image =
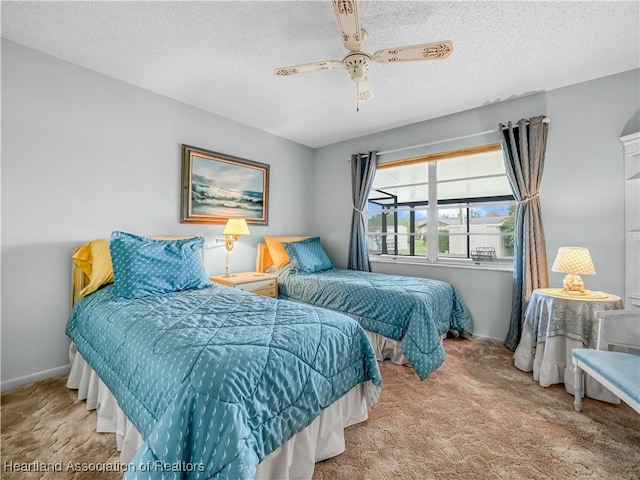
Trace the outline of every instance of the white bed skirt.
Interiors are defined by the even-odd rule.
[[[344,428],[366,420],[368,416],[368,409],[376,403],[380,393],[380,388],[375,386],[370,381],[358,385],[323,411],[311,424],[273,452],[259,464],[255,478],[268,480],[273,479],[286,480],[311,479],[316,462],[338,455],[345,450]],[[84,360],[72,342],[69,351],[71,368],[67,384],[68,388],[78,390],[78,398],[86,401],[87,409],[95,409],[97,414],[96,432],[115,433],[117,447],[120,452],[120,463],[129,463],[143,442],[141,435],[120,409],[114,397],[98,376]]]
[[[371,331],[365,330],[365,332],[374,350],[377,360],[381,361],[388,360],[395,364],[404,365],[411,364],[403,353],[401,347],[401,342],[385,337]]]

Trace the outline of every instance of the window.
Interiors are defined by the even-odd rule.
[[[367,237],[370,256],[402,256],[425,259],[430,262],[444,261],[473,263],[498,262],[511,262],[513,258],[515,212],[516,204],[505,172],[502,152],[499,143],[451,152],[445,152],[379,164],[368,201],[367,214]]]

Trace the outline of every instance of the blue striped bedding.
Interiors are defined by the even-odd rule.
[[[473,321],[469,311],[452,286],[446,282],[428,279],[335,268],[310,274],[299,274],[289,265],[278,271],[280,298],[295,300],[344,313],[359,321],[364,329],[401,342],[403,352],[411,363],[418,376],[423,380],[443,363],[445,354],[439,338],[450,331],[471,334],[473,330]]]
[[[126,300],[114,297],[112,284],[80,300],[71,315],[65,330],[83,357],[116,397],[119,405],[141,434],[145,442],[134,458],[124,478],[165,479],[191,478],[216,479],[253,479],[258,463],[296,433],[308,425],[319,413],[359,383],[371,381],[374,395],[380,392],[381,379],[373,350],[362,328],[347,316],[297,303],[281,301],[214,284],[206,288]]]

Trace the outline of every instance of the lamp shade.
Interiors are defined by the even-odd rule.
[[[581,247],[561,247],[558,251],[557,255],[551,269],[553,272],[564,273],[575,275],[593,275],[597,273],[589,253],[588,249]]]
[[[225,235],[232,235],[236,236],[241,235],[249,235],[250,233],[248,226],[245,219],[233,218],[227,220],[223,233]]]

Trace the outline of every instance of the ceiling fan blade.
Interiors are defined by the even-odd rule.
[[[364,76],[360,81],[356,82],[356,91],[357,97],[360,102],[367,102],[373,98],[373,93],[371,85],[368,76]]]
[[[360,26],[359,18],[356,0],[332,0],[334,10],[344,46],[350,51],[356,51],[360,50],[362,39],[362,34]]]
[[[392,48],[376,51],[372,57],[373,61],[378,63],[395,62],[415,61],[424,60],[442,59],[448,57],[453,50],[453,46],[451,41],[446,40],[437,42]]]
[[[342,61],[320,61],[322,62],[317,62],[292,66],[285,67],[281,67],[274,69],[274,74],[277,76],[288,76],[293,74],[304,73],[315,71],[333,69],[342,66]]]

